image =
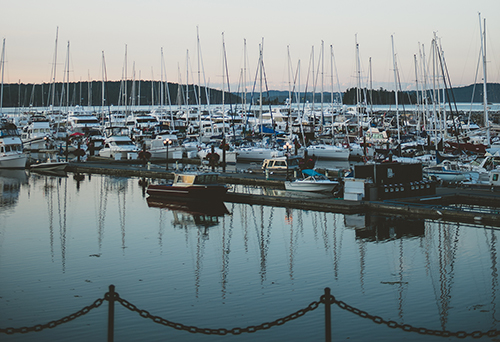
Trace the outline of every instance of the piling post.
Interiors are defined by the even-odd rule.
[[[325,290],[325,296],[324,294],[325,300],[325,341],[327,342],[331,342],[331,304],[330,300],[331,296],[330,288],[326,287]]]
[[[109,342],[113,342],[114,340],[114,310],[115,292],[115,288],[114,284],[109,286],[108,309],[108,337],[107,341]]]

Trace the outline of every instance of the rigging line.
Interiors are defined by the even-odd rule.
[[[248,107],[248,112],[251,112],[251,108],[253,103],[255,90],[258,76],[260,65],[260,61],[259,59],[258,65],[256,69],[256,73],[255,75],[254,82],[251,94],[249,108]],[[245,123],[245,132],[248,124],[248,116],[247,114],[247,119]]]
[[[453,129],[456,133],[457,143],[460,151],[460,148],[457,128],[456,126],[454,112],[450,101],[452,99],[455,105],[455,113],[458,114],[458,110],[455,99],[447,67],[445,62],[444,57],[441,53],[441,49],[438,49],[437,52],[443,76],[443,81],[448,98],[448,102],[452,116],[452,125]],[[450,98],[449,91],[451,91],[451,99]],[[448,83],[446,82],[448,78]]]
[[[273,132],[275,139],[277,134],[274,129],[275,125],[273,114],[271,106],[271,101],[270,96],[265,69],[263,59],[262,62],[262,68],[264,76],[265,85],[268,98],[270,115],[271,117],[271,121]]]
[[[468,118],[469,128],[469,132],[470,130],[470,124],[472,112],[472,106],[473,106],[476,89],[477,80],[481,63],[482,56],[482,52],[480,52],[478,58],[475,77],[473,87],[472,93],[470,106]]]

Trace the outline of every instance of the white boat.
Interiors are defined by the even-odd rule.
[[[307,151],[308,155],[313,155],[319,158],[325,159],[344,160],[348,160],[349,158],[350,152],[348,148],[344,148],[333,145],[322,144],[313,145],[307,146]]]
[[[173,134],[160,134],[155,137],[155,139],[151,139],[149,152],[151,153],[151,158],[162,159],[166,159],[167,155],[167,143],[168,145],[168,159],[181,159],[184,152],[184,148],[179,143],[177,136]]]
[[[47,149],[51,138],[52,132],[49,119],[42,115],[35,115],[30,117],[28,125],[24,127],[21,136],[22,143],[25,150],[36,151],[43,149]]]
[[[445,160],[441,163],[433,166],[423,167],[423,174],[430,178],[434,178],[446,182],[459,182],[470,181],[478,177],[478,173],[470,169],[470,167],[461,165],[457,162],[448,160]]]
[[[99,156],[105,157],[112,158],[116,160],[125,159],[129,159],[129,157],[134,156],[136,157],[139,152],[139,150],[129,137],[124,135],[114,135],[105,139],[104,146],[103,148],[99,150]]]
[[[262,161],[265,159],[269,159],[283,156],[285,152],[273,148],[253,146],[248,147],[240,147],[234,150],[237,152],[237,157],[238,161]]]
[[[66,125],[70,133],[84,133],[91,129],[100,129],[101,123],[98,118],[94,115],[86,113],[81,107],[77,106],[68,113],[67,123]]]
[[[68,162],[61,160],[56,157],[57,158],[49,158],[44,162],[35,163],[30,165],[30,169],[35,171],[46,172],[55,172],[66,171],[66,170],[68,166]]]
[[[285,181],[285,189],[288,190],[298,191],[317,192],[331,192],[339,184],[337,181],[333,181],[329,179],[324,175],[314,170],[310,169],[301,170],[303,174],[307,175],[307,177],[303,179],[299,179],[292,181]]]
[[[26,165],[27,155],[23,151],[23,145],[16,125],[4,118],[0,118],[0,168],[5,169],[24,169]]]

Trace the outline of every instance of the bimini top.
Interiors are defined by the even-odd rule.
[[[306,169],[302,170],[302,173],[308,176],[317,177],[324,176],[324,175],[312,169]]]

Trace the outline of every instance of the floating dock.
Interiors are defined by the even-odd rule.
[[[409,218],[426,218],[430,219],[479,224],[500,227],[500,189],[487,186],[477,187],[459,188],[439,187],[435,189],[437,195],[376,201],[350,201],[328,195],[284,191],[284,184],[285,176],[277,174],[267,176],[263,173],[247,173],[242,170],[235,170],[231,172],[219,172],[221,182],[228,184],[260,187],[273,190],[260,194],[239,192],[234,189],[228,192],[226,200],[228,202],[252,204],[348,214],[371,213],[402,216]],[[76,174],[103,174],[127,177],[136,177],[146,179],[172,179],[175,169],[168,170],[163,166],[152,164],[137,165],[137,161],[113,161],[98,159],[94,159],[90,161],[78,163],[70,163],[70,170]],[[172,167],[177,166],[173,162]]]

